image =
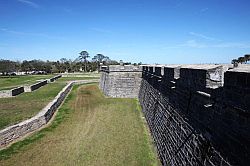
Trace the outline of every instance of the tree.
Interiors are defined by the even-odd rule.
[[[96,54],[92,59],[92,61],[97,63],[97,67],[99,72],[100,64],[100,63],[105,62],[110,60],[108,56],[104,56],[103,54]]]
[[[31,71],[33,67],[29,61],[25,60],[24,60],[21,65],[22,72],[23,71],[27,72],[25,73],[27,74],[28,71]]]
[[[244,55],[245,61],[245,62],[250,61],[250,54],[246,54]]]
[[[234,59],[230,62],[233,64],[238,63],[238,60],[236,59]]]
[[[79,54],[81,55],[77,58],[81,61],[83,60],[84,62],[85,71],[84,69],[85,73],[87,70],[87,58],[89,58],[90,57],[88,52],[86,51],[81,51]]]
[[[238,60],[238,62],[242,64],[244,61],[245,63],[245,57],[239,57]]]
[[[9,60],[0,60],[0,71],[2,74],[3,75],[8,74],[8,72],[14,72],[15,70],[15,64],[17,63]]]

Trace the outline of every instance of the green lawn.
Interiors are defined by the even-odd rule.
[[[46,79],[51,78],[55,75],[26,75],[24,76],[0,76],[0,90],[12,89],[13,88],[24,85],[29,85],[35,83],[39,80],[40,80]]]
[[[55,96],[59,93],[66,84],[67,83],[61,82],[53,82],[55,83],[50,83],[40,88],[35,91],[28,93],[23,93],[15,97],[7,98],[0,98],[0,129],[2,129],[6,127],[16,123],[27,119],[33,116],[37,113],[51,101],[52,101]]]
[[[58,81],[62,82],[65,81],[79,80],[89,80],[94,79],[96,79],[94,80],[99,79],[99,77],[61,77]]]
[[[0,165],[49,165],[53,166],[70,165],[101,166],[109,165],[112,166],[137,166],[144,166],[159,165],[156,154],[152,147],[151,141],[147,131],[136,99],[122,99],[106,98],[102,95],[97,86],[92,84],[83,86],[75,85],[73,89],[49,126],[34,134],[22,141],[16,143],[7,149],[0,151]]]

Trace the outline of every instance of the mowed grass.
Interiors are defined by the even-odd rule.
[[[96,80],[100,78],[98,77],[62,77],[58,80],[61,82],[67,81],[78,80],[94,80],[92,79]]]
[[[35,83],[39,80],[40,80],[46,79],[51,78],[55,75],[27,75],[23,76],[0,76],[0,90],[5,90],[14,88],[20,86],[25,85],[29,85]]]
[[[131,166],[145,166],[158,165],[158,161],[155,153],[151,145],[150,138],[143,122],[138,104],[135,99],[117,99],[105,98],[100,92],[97,86],[92,84],[83,86],[76,85],[62,106],[57,113],[51,125],[45,128],[22,141],[13,144],[10,148],[0,151],[0,165],[51,165],[55,166],[68,165],[103,166],[109,165],[112,166],[118,165]]]
[[[28,93],[23,93],[17,96],[9,98],[0,98],[0,129],[2,129],[6,127],[17,123],[27,119],[35,115],[51,101],[52,101],[55,96],[59,93],[66,84],[67,83],[61,82],[53,82],[55,83],[50,83],[32,92]]]

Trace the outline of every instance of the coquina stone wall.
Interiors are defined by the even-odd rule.
[[[3,148],[8,145],[12,142],[20,138],[21,138],[27,134],[40,128],[49,122],[53,115],[57,109],[61,104],[65,98],[66,96],[70,91],[73,84],[82,84],[87,83],[98,82],[98,80],[76,80],[78,81],[73,81],[69,82],[47,106],[41,110],[38,114],[31,118],[15,125],[10,126],[0,131],[0,149]]]
[[[63,76],[62,75],[59,75],[55,76],[49,79],[40,81],[36,83],[31,85],[27,85],[14,88],[10,90],[4,90],[0,91],[0,98],[6,98],[18,95],[24,92],[31,92],[37,89],[38,89],[43,86],[50,82],[53,82],[59,78]]]
[[[49,79],[48,78],[48,82],[53,82],[58,79],[62,77],[62,75],[58,75],[53,77]]]
[[[44,81],[41,81],[32,85],[24,86],[24,91],[27,92],[31,92],[37,89],[38,89],[43,86],[47,84],[49,82],[46,80],[42,80]]]
[[[130,98],[134,98],[138,96],[140,86],[141,82],[141,76],[142,74],[141,69],[139,66],[125,65],[114,65],[110,66],[102,67],[101,70],[102,74],[101,75],[99,87],[100,87],[106,96],[123,98],[125,97]]]
[[[60,104],[61,104],[65,97],[67,95],[71,88],[73,83],[70,83],[65,87],[60,92],[55,98],[52,102],[51,102],[35,116],[29,119],[17,124],[6,128],[0,131],[0,149],[4,147],[15,140],[22,137],[28,133],[29,133],[40,128],[40,127],[44,125],[49,121],[56,110]]]
[[[249,114],[250,108],[250,70],[249,66],[242,70],[241,68],[229,69],[229,65],[184,65],[152,66],[143,66],[141,83],[138,97],[158,152],[162,165],[172,165],[176,166],[183,165],[207,165],[211,166],[238,165],[249,165],[250,161],[250,118]],[[104,80],[109,77],[107,73],[103,73],[100,85],[104,92],[108,90],[104,87],[112,88],[114,86],[104,85]]]
[[[15,96],[24,92],[24,87],[19,87],[9,90],[4,90],[0,91],[0,98],[5,98]]]

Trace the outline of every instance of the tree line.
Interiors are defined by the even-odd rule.
[[[240,64],[244,63],[248,63],[246,62],[250,61],[250,54],[245,54],[244,56],[240,57],[237,59],[233,59],[231,63],[234,64],[235,64],[242,63]]]
[[[107,56],[102,55],[104,54],[96,54],[90,61],[89,59],[90,57],[88,52],[86,51],[82,51],[78,57],[74,60],[63,58],[59,60],[55,61],[32,60],[28,61],[29,60],[19,61],[15,61],[0,59],[0,73],[3,75],[9,75],[12,73],[23,72],[27,73],[38,71],[42,71],[45,73],[55,73],[74,72],[78,72],[82,71],[87,72],[97,71],[98,70],[100,65],[102,64],[107,65],[120,64],[116,61],[111,59]]]

